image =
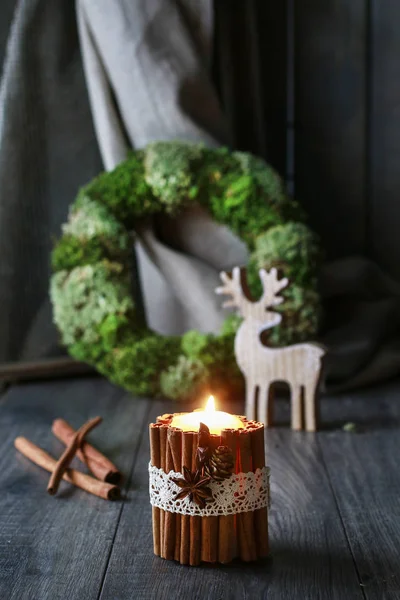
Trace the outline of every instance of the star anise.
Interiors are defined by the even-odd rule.
[[[172,481],[181,488],[181,491],[176,494],[174,501],[183,499],[188,496],[190,500],[196,503],[200,508],[204,508],[207,501],[212,499],[212,491],[207,485],[211,479],[210,477],[201,477],[200,471],[190,471],[187,467],[183,467],[183,478],[172,478]]]

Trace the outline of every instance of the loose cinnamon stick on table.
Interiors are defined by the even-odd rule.
[[[95,448],[87,442],[83,442],[76,454],[81,461],[87,465],[95,477],[103,481],[116,484],[120,482],[121,478],[121,474],[112,462]],[[66,445],[70,444],[76,432],[70,424],[63,419],[57,419],[53,421],[52,430],[53,434],[62,442]]]
[[[59,459],[51,476],[48,485],[47,490],[50,495],[56,494],[61,480],[66,469],[74,457],[84,438],[91,430],[101,423],[102,418],[98,416],[90,420],[81,427],[74,435],[69,445]]]
[[[254,515],[253,510],[237,514],[237,526],[239,546],[239,555],[242,560],[247,561],[252,561],[257,559],[257,554],[254,527]],[[240,468],[240,472],[246,473],[252,470],[252,453],[250,432],[246,428],[239,431],[239,446]]]
[[[64,472],[62,478],[66,481],[87,492],[107,500],[116,500],[120,498],[120,489],[114,485],[100,481],[90,476],[73,469],[69,468]],[[53,472],[56,465],[57,461],[41,448],[37,446],[27,439],[23,437],[17,437],[14,442],[16,449],[34,463],[48,471]]]
[[[160,469],[160,431],[161,423],[153,424],[149,424],[150,446],[151,464]],[[160,533],[160,508],[152,506],[153,543],[154,554],[161,556]]]
[[[237,535],[235,526],[236,516],[234,515],[219,516],[219,533],[218,556],[219,563],[230,563],[237,555]],[[234,464],[233,473],[238,473],[237,464],[238,430],[227,429],[221,431],[221,444],[231,448],[234,459]]]
[[[219,520],[218,516],[201,517],[201,560],[207,562],[213,563],[218,561],[218,542]],[[209,448],[212,453],[221,443],[221,436],[212,434],[210,437]]]
[[[269,552],[268,533],[268,508],[264,507],[254,512],[255,531],[257,544],[257,551],[258,557],[267,557]],[[265,465],[264,429],[263,423],[255,423],[254,429],[252,426],[250,433],[252,449],[253,467],[253,471],[263,468]]]
[[[196,566],[200,564],[201,560],[201,521],[202,517],[198,516],[190,516],[190,557],[189,564],[192,566]],[[192,461],[191,470],[194,471],[196,470],[196,457],[198,445],[199,437],[199,433],[193,433]]]
[[[187,515],[181,515],[181,537],[180,560],[180,564],[188,565],[190,561],[190,521],[191,517]],[[191,470],[192,468],[192,453],[194,432],[182,432],[182,471],[184,466]]]

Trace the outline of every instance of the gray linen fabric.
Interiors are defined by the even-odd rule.
[[[61,223],[66,219],[68,206],[75,195],[78,187],[101,170],[102,164],[95,138],[81,62],[75,20],[75,9],[71,0],[19,0],[16,6],[8,41],[0,91],[0,361],[39,357],[57,351],[57,334],[51,323],[51,311],[47,300],[50,269],[49,260],[53,237],[59,235]]]
[[[209,70],[213,26],[211,0],[182,3],[170,0],[155,0],[133,3],[128,0],[78,0],[79,31],[93,116],[99,144],[105,167],[110,170],[124,158],[129,147],[139,148],[156,139],[183,139],[203,142],[213,146],[227,140],[223,117],[210,79]],[[218,282],[219,253],[215,253],[207,262],[198,258],[204,245],[218,245],[218,237],[228,235],[224,228],[217,228],[203,212],[202,219],[202,239],[182,236],[180,232],[197,222],[198,212],[189,211],[175,225],[172,234],[164,236],[164,244],[150,229],[142,231],[141,242],[137,244],[137,255],[147,317],[151,327],[162,333],[179,333],[189,328],[214,331],[218,329],[223,318],[219,299],[212,293]],[[170,247],[178,235],[184,242],[178,252]],[[240,245],[233,243],[233,252]],[[229,250],[226,258],[229,263]]]

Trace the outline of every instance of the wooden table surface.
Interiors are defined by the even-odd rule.
[[[340,599],[400,599],[400,472],[399,468],[400,382],[392,382],[373,389],[322,400],[323,430],[315,434],[289,431],[287,425],[289,415],[287,403],[279,402],[280,426],[267,431],[267,458],[271,469],[270,558],[261,563],[218,566],[187,567],[152,556],[151,509],[148,497],[148,473],[149,447],[147,426],[158,414],[174,410],[171,403],[133,398],[98,377],[18,385],[5,392],[0,400],[0,600],[68,600],[183,599],[201,600],[262,599],[275,600]],[[89,495],[63,482],[59,494],[51,498],[46,492],[48,474],[14,451],[13,441],[16,436],[24,435],[57,457],[63,448],[50,432],[52,419],[62,416],[77,427],[98,413],[104,417],[104,423],[90,435],[90,439],[119,466],[125,476],[124,501],[108,502]],[[359,433],[344,432],[341,426],[348,421],[358,423]],[[228,408],[243,412],[241,405]]]

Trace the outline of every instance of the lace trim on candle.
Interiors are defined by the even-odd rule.
[[[205,508],[201,508],[187,497],[181,500],[174,500],[177,493],[182,490],[170,479],[174,477],[179,478],[182,474],[171,471],[168,475],[161,469],[154,466],[149,463],[149,483],[150,501],[152,505],[169,512],[192,516],[208,516],[231,515],[243,512],[253,511],[270,506],[269,467],[264,467],[253,472],[235,474],[221,482],[212,481],[207,485],[212,489],[213,500],[208,502]]]

